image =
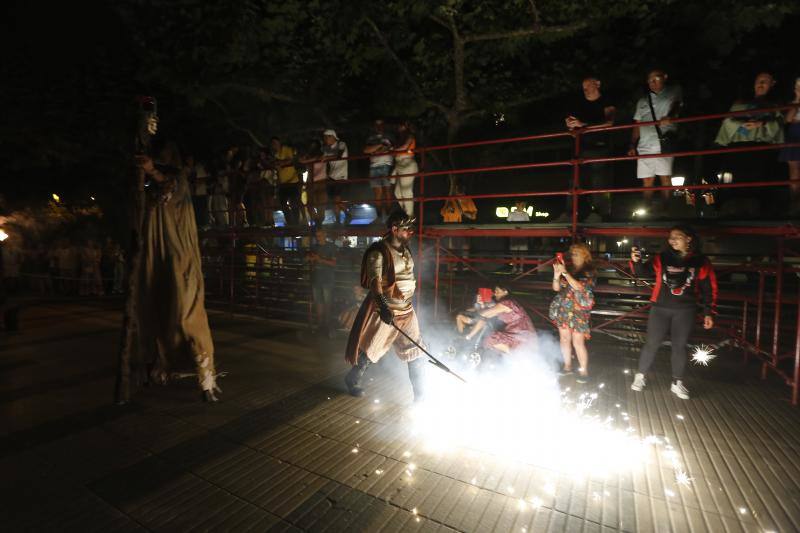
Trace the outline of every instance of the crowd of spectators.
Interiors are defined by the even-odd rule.
[[[124,293],[126,260],[122,247],[109,237],[102,244],[93,239],[75,240],[63,238],[48,245],[42,244],[26,247],[14,238],[2,243],[2,257],[3,291],[11,297],[21,289],[29,289],[36,294],[44,296],[54,295],[73,296],[99,296]]]
[[[347,143],[332,129],[325,129],[320,138],[312,139],[303,151],[276,137],[271,138],[269,145],[250,148],[232,146],[219,158],[201,162],[192,155],[183,157],[181,170],[191,186],[197,224],[202,229],[237,227],[272,227],[278,225],[294,226],[305,224],[321,225],[327,214],[336,226],[349,222],[348,206],[353,203],[352,189],[346,182],[350,176],[350,166],[358,164],[349,152]],[[404,122],[389,130],[382,120],[376,120],[364,144],[363,155],[369,160],[369,185],[373,193],[372,203],[377,214],[376,222],[382,222],[393,209],[400,208],[413,215],[413,186],[418,167],[415,157],[416,139],[411,123]],[[276,216],[279,211],[284,220]]]
[[[414,181],[419,168],[416,158],[417,142],[412,125],[406,121],[391,127],[379,119],[374,121],[357,155],[350,152],[346,141],[333,129],[326,129],[301,150],[274,136],[267,145],[254,148],[231,147],[220,157],[199,162],[191,154],[183,159],[183,169],[191,186],[199,228],[270,227],[277,225],[321,224],[328,216],[327,223],[346,224],[350,221],[349,207],[357,203],[351,175],[369,176],[370,200],[376,212],[376,223],[383,221],[391,210],[399,208],[414,215]],[[566,111],[564,120],[566,129],[590,134],[581,136],[580,157],[587,160],[618,155],[647,156],[636,160],[636,176],[642,183],[644,204],[652,214],[664,212],[673,191],[661,190],[655,199],[653,187],[671,187],[675,159],[667,154],[689,148],[676,120],[684,109],[684,93],[663,69],[654,69],[646,73],[646,94],[636,101],[631,119],[635,123],[657,123],[632,127],[627,148],[620,147],[614,131],[591,131],[619,123],[619,106],[603,93],[602,79],[592,74],[581,80],[582,94]],[[770,145],[800,140],[800,116],[794,108],[786,112],[753,113],[723,119],[713,142],[717,147]],[[800,208],[800,148],[785,148],[776,159],[774,151],[759,151],[707,159],[702,179],[711,186],[730,170],[740,179],[755,181],[774,178],[778,159],[788,164],[794,211]],[[769,72],[756,75],[752,97],[735,101],[730,111],[757,110],[787,104],[775,94],[776,81]],[[619,171],[608,162],[582,165],[581,188],[596,189],[624,186]],[[580,218],[591,223],[613,217],[611,194],[606,192],[583,196]],[[568,195],[566,209],[557,220],[569,221],[572,197]],[[800,80],[796,80],[792,104],[800,104]],[[721,199],[734,199],[747,191],[721,193]],[[357,160],[368,159],[368,170]],[[442,211],[452,212],[453,203]]]
[[[663,212],[671,194],[670,190],[662,190],[658,200],[653,200],[653,187],[672,185],[674,158],[657,156],[703,146],[701,142],[687,143],[674,119],[679,118],[684,107],[683,93],[679,85],[670,82],[668,74],[662,68],[647,72],[645,95],[636,102],[632,118],[635,123],[656,121],[653,125],[638,126],[631,129],[630,143],[627,150],[628,156],[648,156],[637,160],[636,177],[641,180],[645,205],[654,213]],[[800,79],[794,81],[793,99],[789,102],[779,97],[774,76],[768,72],[760,72],[755,77],[752,96],[735,101],[729,110],[735,112],[754,110],[753,115],[743,114],[723,119],[714,140],[715,147],[759,147],[797,141],[800,137],[797,108],[792,108],[785,112],[776,111],[764,112],[755,111],[789,104],[800,104]],[[795,148],[784,148],[777,159],[774,150],[758,150],[742,154],[733,153],[718,157],[707,157],[701,176],[695,179],[694,185],[728,183],[734,174],[741,181],[775,180],[778,172],[775,164],[779,160],[788,163],[792,203],[788,208],[796,214],[799,208],[800,176],[800,151]],[[606,131],[591,133],[592,129],[615,125],[618,116],[617,107],[601,93],[601,80],[596,76],[588,76],[582,81],[583,96],[564,120],[569,131],[579,129],[592,134],[582,136],[581,157],[588,159],[612,156],[610,137],[613,132]],[[610,180],[607,164],[588,164],[583,167],[581,187],[594,189],[621,185]],[[587,221],[599,221],[612,214],[609,194],[594,194],[589,196],[588,211],[582,210]],[[731,200],[732,215],[758,215],[758,206],[744,213],[734,200],[744,195],[753,196],[752,190],[744,189],[739,193],[727,191],[721,194],[722,200]],[[706,201],[713,202],[715,197],[705,194]],[[694,195],[688,192],[687,199],[694,199]],[[568,208],[562,217],[567,220]]]

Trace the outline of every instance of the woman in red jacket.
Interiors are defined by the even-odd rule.
[[[638,372],[630,389],[641,392],[646,383],[645,373],[650,369],[660,345],[669,332],[671,343],[672,382],[671,392],[682,399],[689,399],[689,390],[682,384],[687,360],[686,345],[693,328],[699,305],[702,309],[704,330],[713,328],[716,311],[717,287],[716,277],[711,262],[699,252],[699,241],[694,231],[687,226],[674,226],[669,233],[667,249],[653,257],[648,261],[642,262],[641,250],[632,246],[630,267],[635,276],[654,275],[655,282],[650,300],[653,304],[648,318],[647,339],[640,356]]]

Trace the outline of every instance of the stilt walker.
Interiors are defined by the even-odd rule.
[[[135,387],[146,381],[164,384],[185,363],[193,363],[205,401],[217,401],[216,373],[214,363],[214,348],[204,304],[204,285],[198,239],[192,201],[187,181],[178,169],[176,161],[155,163],[149,154],[149,139],[156,133],[157,121],[153,99],[150,108],[143,108],[142,129],[137,140],[137,176],[133,199],[129,280],[120,346],[116,398],[118,403],[128,402]]]

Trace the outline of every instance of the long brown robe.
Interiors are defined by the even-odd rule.
[[[134,216],[138,230],[134,229],[134,244],[138,244],[138,253],[134,254],[120,357],[120,371],[118,383],[118,400],[129,400],[132,379],[135,385],[144,378],[144,367],[150,367],[150,379],[159,382],[166,382],[172,369],[193,363],[196,369],[200,386],[204,390],[210,390],[215,385],[214,349],[204,302],[204,284],[195,217],[189,188],[185,176],[173,176],[164,183],[153,183],[145,191],[138,191],[140,214]]]
[[[399,337],[399,333],[391,326],[382,322],[378,315],[374,296],[370,290],[370,278],[368,258],[372,251],[377,250],[382,254],[382,283],[384,294],[389,294],[393,298],[403,298],[396,284],[395,269],[393,258],[384,241],[375,242],[366,250],[362,259],[360,282],[362,287],[369,291],[359,309],[350,332],[344,358],[351,364],[355,366],[360,352],[366,353],[372,362],[377,362],[389,348],[393,345],[399,358],[404,361],[410,361],[421,356],[420,350],[404,337]],[[415,311],[413,307],[406,311],[395,313],[394,320],[395,325],[413,337],[419,337],[419,330]]]

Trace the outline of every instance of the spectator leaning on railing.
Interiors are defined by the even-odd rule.
[[[341,224],[341,214],[344,210],[344,204],[342,200],[342,192],[345,186],[344,181],[348,179],[348,161],[340,159],[349,157],[347,145],[344,141],[340,140],[335,130],[329,128],[323,132],[323,155],[327,159],[326,164],[327,178],[326,185],[328,201],[333,203],[333,209],[336,225]]]
[[[293,226],[299,224],[300,196],[300,182],[298,174],[294,164],[296,156],[296,150],[288,145],[284,145],[278,137],[273,137],[270,143],[278,174],[279,194],[280,207],[283,211],[287,225]]]
[[[244,198],[245,205],[248,213],[248,221],[252,226],[259,227],[263,227],[267,226],[267,220],[271,218],[271,211],[268,216],[270,198],[267,195],[269,186],[263,178],[259,163],[260,157],[256,156],[248,159],[245,171],[246,183]]]
[[[648,155],[673,152],[672,139],[677,129],[676,125],[670,122],[670,118],[676,117],[683,104],[681,87],[667,84],[668,75],[662,70],[656,69],[649,72],[647,76],[647,94],[638,100],[633,118],[637,122],[660,121],[657,125],[633,127],[628,155]],[[674,157],[640,159],[637,162],[637,177],[642,180],[645,188],[644,196],[646,201],[650,203],[654,191],[646,189],[654,186],[657,176],[661,186],[670,186]],[[670,190],[662,190],[662,197],[665,203],[670,197]]]
[[[248,226],[247,214],[244,199],[246,181],[245,174],[245,166],[246,158],[242,150],[237,146],[232,146],[226,152],[223,162],[225,172],[228,177],[229,195],[229,206],[231,210],[231,224],[235,227],[244,227]]]
[[[777,144],[783,142],[783,118],[780,112],[769,112],[735,116],[724,119],[714,143],[725,146],[736,143],[756,143]],[[772,90],[775,84],[775,78],[769,72],[761,72],[756,77],[754,83],[754,95],[752,99],[734,102],[729,111],[740,111],[774,107],[777,103],[772,94]]]
[[[783,143],[784,137],[783,115],[779,112],[760,112],[756,110],[777,107],[778,101],[773,94],[775,78],[769,72],[760,72],[754,80],[753,95],[752,99],[736,101],[731,107],[730,111],[754,110],[752,114],[732,116],[724,119],[714,142],[721,146],[760,146]],[[731,171],[737,181],[757,181],[772,180],[776,178],[777,166],[775,154],[771,149],[744,153],[725,154],[722,158],[723,168],[714,169],[717,173]],[[730,216],[758,216],[761,212],[761,207],[768,199],[761,197],[765,192],[748,188],[744,189],[723,191],[722,214]]]
[[[395,157],[390,153],[393,149],[393,144],[390,138],[386,135],[384,121],[380,119],[376,119],[373,124],[373,132],[367,139],[364,153],[370,155],[370,170],[369,175],[371,179],[370,183],[375,199],[375,207],[381,222],[385,220],[389,213],[391,205],[391,185],[388,178],[392,171]]]
[[[400,138],[399,145],[395,147],[395,151],[400,152],[395,154],[395,165],[392,175],[397,177],[393,177],[390,181],[395,184],[394,190],[394,194],[401,208],[410,216],[414,215],[413,186],[416,176],[408,174],[416,174],[419,169],[415,158],[416,140],[411,124],[407,121],[403,121],[398,127],[398,131]]]
[[[315,138],[309,145],[305,155],[300,161],[307,167],[309,173],[310,201],[310,210],[311,216],[316,226],[320,227],[324,221],[326,206],[328,202],[326,187],[327,174],[326,167],[326,163],[323,159],[322,142]]]
[[[598,77],[589,75],[582,80],[583,95],[572,107],[569,114],[565,119],[565,124],[570,131],[579,130],[587,130],[594,127],[609,126],[614,124],[616,108],[600,91],[601,82]],[[610,153],[610,137],[608,133],[598,133],[582,136],[580,140],[581,151],[579,155],[583,158],[591,158],[608,157]],[[607,164],[592,163],[583,167],[589,180],[581,183],[581,187],[605,188],[611,185],[609,178],[609,169]],[[611,214],[611,198],[609,193],[588,195],[592,212],[597,216],[608,219]],[[572,198],[570,194],[567,198],[567,217],[571,214]]]
[[[226,172],[219,172],[211,183],[211,194],[209,202],[209,207],[210,221],[212,226],[219,229],[229,227],[229,204],[228,200],[229,180]]]
[[[789,168],[789,178],[792,184],[790,186],[792,201],[792,207],[791,212],[796,215],[800,210],[800,147],[788,147],[781,150],[779,158],[782,161],[787,163]],[[787,125],[786,132],[786,143],[800,143],[800,114],[797,107],[793,107],[786,112],[785,121]],[[800,76],[794,80],[793,89],[793,98],[791,103],[800,105]]]
[[[260,185],[263,189],[264,200],[265,204],[265,217],[264,222],[265,226],[270,227],[274,226],[274,212],[277,202],[277,175],[275,169],[274,161],[271,154],[271,148],[265,147],[261,147],[259,151],[257,166],[260,180]]]

